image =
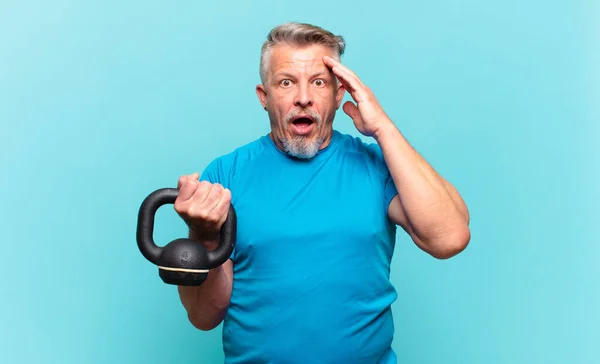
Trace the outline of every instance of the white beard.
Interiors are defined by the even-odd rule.
[[[303,136],[296,136],[292,138],[283,138],[282,142],[285,152],[290,155],[298,158],[305,159],[309,159],[313,157],[317,154],[324,142],[324,138],[319,136],[310,142],[307,137]]]
[[[282,143],[286,153],[292,156],[303,159],[309,159],[315,156],[324,142],[323,137],[316,137],[314,141],[309,141],[309,137],[302,135],[297,135],[290,138],[283,138]],[[308,109],[305,113],[309,114],[313,119],[313,121],[317,130],[321,127],[322,121],[319,115]],[[300,113],[298,109],[286,116],[285,127],[286,131],[289,131],[289,127],[291,120]]]

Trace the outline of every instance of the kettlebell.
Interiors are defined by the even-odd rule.
[[[151,193],[144,199],[139,210],[137,228],[137,245],[143,256],[149,261],[158,266],[160,279],[167,284],[186,286],[199,286],[206,280],[209,271],[223,264],[231,255],[235,246],[237,222],[236,212],[231,204],[227,218],[220,230],[220,239],[218,247],[212,251],[207,251],[201,243],[185,238],[175,239],[162,248],[156,245],[153,238],[155,215],[158,208],[166,204],[174,204],[179,192],[177,188],[162,188]]]

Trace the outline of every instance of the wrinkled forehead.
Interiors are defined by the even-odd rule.
[[[278,45],[273,47],[270,59],[269,66],[270,73],[274,74],[280,72],[310,73],[321,72],[328,72],[328,68],[323,61],[323,56],[328,56],[333,57],[333,51],[326,46],[318,45],[314,45],[302,47],[296,47],[288,45]]]

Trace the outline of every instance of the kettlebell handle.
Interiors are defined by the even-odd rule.
[[[154,224],[156,211],[162,206],[168,204],[174,204],[179,193],[178,188],[163,188],[155,191],[148,195],[142,203],[138,215],[138,220],[136,237],[139,249],[145,258],[154,264],[159,265],[160,258],[163,251],[163,248],[156,245],[153,238]],[[215,250],[206,252],[208,263],[207,269],[212,269],[220,265],[228,259],[232,251],[235,244],[236,234],[236,212],[231,204],[227,218],[221,228],[220,234],[219,245]]]

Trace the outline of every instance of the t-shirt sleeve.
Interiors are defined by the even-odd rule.
[[[396,186],[392,177],[387,167],[385,171],[386,175],[385,181],[384,200],[384,204],[387,212],[387,209],[392,200],[398,193]]]
[[[214,184],[217,183],[222,185],[226,188],[230,188],[228,178],[226,178],[226,174],[223,169],[223,165],[219,159],[216,159],[209,163],[200,176],[198,181],[207,181]],[[236,251],[235,246],[229,258],[234,261]]]
[[[200,176],[199,180],[202,181],[207,181],[211,183],[218,183],[222,184],[222,182],[220,178],[219,179],[218,162],[217,160],[213,160],[204,170]]]
[[[398,193],[395,183],[384,158],[383,153],[379,145],[375,143],[370,143],[367,147],[370,152],[372,160],[372,165],[377,171],[381,181],[383,190],[383,202],[384,212],[387,214],[388,207],[392,200]]]

